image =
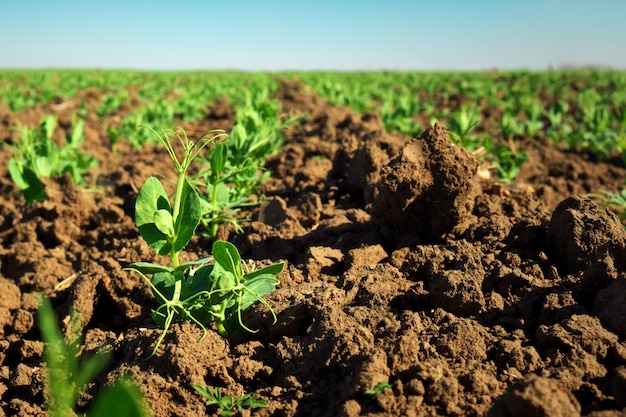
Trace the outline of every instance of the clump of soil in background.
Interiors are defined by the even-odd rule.
[[[389,240],[399,240],[400,246],[407,246],[421,241],[430,242],[439,240],[449,233],[462,232],[462,221],[472,211],[474,204],[474,195],[477,185],[475,179],[478,163],[475,157],[467,151],[451,142],[444,127],[436,125],[423,132],[421,136],[410,141],[401,150],[382,170],[381,179],[372,212],[375,222],[382,226],[385,237]]]

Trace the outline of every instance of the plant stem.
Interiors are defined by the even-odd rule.
[[[185,178],[185,167],[179,171],[174,199],[173,212],[172,216],[174,223],[176,225],[178,216],[179,216]],[[172,266],[176,269],[179,265],[178,252],[176,252],[174,246],[172,245],[171,253],[170,254],[172,262]]]
[[[213,212],[212,215],[210,234],[213,239],[217,234],[218,226],[218,224],[215,220],[215,212]],[[214,184],[213,185],[211,200],[212,207],[216,207],[217,199],[217,185],[218,183]]]
[[[222,321],[220,320],[215,320],[216,329],[219,335],[223,337],[228,337],[228,333]]]

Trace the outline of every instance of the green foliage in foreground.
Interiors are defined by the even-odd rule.
[[[84,129],[84,121],[81,119],[74,122],[72,129],[66,136],[64,146],[59,146],[51,139],[57,124],[56,116],[49,115],[44,118],[36,129],[30,129],[24,126],[21,130],[21,141],[9,146],[13,153],[8,165],[10,175],[15,184],[19,187],[26,200],[27,204],[48,199],[41,178],[46,178],[62,176],[69,173],[76,184],[82,186],[85,182],[83,177],[89,168],[99,165],[96,158],[84,155],[79,148],[85,140]]]
[[[227,416],[232,416],[246,409],[257,408],[264,408],[268,406],[266,401],[256,398],[249,394],[245,394],[235,399],[234,397],[221,394],[220,388],[203,387],[195,383],[194,388],[206,398],[207,398],[206,405],[209,406],[218,406],[218,415]]]
[[[243,324],[242,312],[255,302],[260,302],[268,308],[276,321],[276,315],[263,297],[271,293],[279,281],[274,277],[282,271],[284,264],[278,263],[257,270],[253,265],[244,269],[244,264],[235,246],[228,242],[217,240],[212,247],[212,256],[185,263],[179,263],[179,254],[191,240],[204,212],[199,195],[187,179],[187,171],[193,160],[222,134],[215,131],[208,132],[195,141],[190,141],[187,137],[174,134],[183,147],[183,156],[179,159],[175,153],[168,133],[164,131],[159,137],[168,151],[178,174],[173,202],[169,198],[161,182],[155,176],[146,180],[138,195],[135,208],[135,222],[143,239],[161,255],[169,255],[172,266],[141,262],[132,264],[126,269],[138,273],[146,280],[160,305],[153,313],[154,318],[164,329],[153,350],[154,355],[165,336],[173,319],[177,315],[196,324],[206,333],[206,326],[214,322],[217,330],[223,337],[238,329],[254,332]]]
[[[108,355],[99,353],[88,357],[79,358],[81,340],[79,335],[70,335],[70,340],[67,344],[59,328],[57,319],[51,304],[47,298],[42,298],[39,310],[39,325],[45,346],[43,359],[45,364],[45,387],[46,409],[50,417],[66,417],[72,415],[80,394],[86,386],[100,371],[108,359]],[[142,403],[143,399],[140,391],[128,378],[122,378],[113,385],[106,388],[96,396],[87,414],[90,417],[101,417],[113,415],[117,417],[146,417],[150,415]],[[75,321],[79,318],[74,314],[71,321]]]

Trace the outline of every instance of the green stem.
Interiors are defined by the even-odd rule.
[[[174,199],[173,213],[172,216],[175,225],[177,223],[177,219],[179,215],[182,197],[185,178],[185,169],[181,169],[178,174],[176,189]],[[173,244],[170,255],[172,262],[172,266],[176,269],[179,265],[178,253],[175,250]]]
[[[176,269],[179,265],[178,253],[175,250],[173,244],[171,249],[170,254],[172,265]]]
[[[183,192],[183,188],[185,179],[185,171],[181,170],[178,174],[178,176],[175,194],[174,201],[173,212],[172,216],[175,224],[179,214],[180,210],[181,201]]]
[[[181,274],[180,278],[176,277],[175,281],[174,290],[172,298],[172,301],[179,301],[180,299],[181,292],[182,288],[182,281],[183,279]]]
[[[214,211],[211,215],[212,219],[211,220],[211,226],[210,235],[213,239],[217,234],[218,226],[218,224],[215,220],[216,214]],[[211,200],[212,207],[216,207],[217,197],[217,185],[218,183],[214,184],[213,185]]]
[[[215,321],[217,333],[221,335],[219,336],[226,337],[224,338],[228,337],[228,333],[222,321],[215,320],[217,321]]]

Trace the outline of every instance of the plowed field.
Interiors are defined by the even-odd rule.
[[[287,262],[276,290],[267,298],[279,318],[274,326],[268,310],[257,304],[245,312],[246,324],[260,332],[223,338],[211,330],[201,342],[202,331],[189,322],[176,321],[154,358],[146,359],[160,333],[150,314],[156,303],[145,281],[122,268],[137,261],[165,262],[141,239],[133,220],[136,193],[146,179],[157,172],[173,178],[172,165],[163,147],[146,145],[140,152],[121,141],[114,154],[105,128],[132,110],[132,102],[104,120],[92,114],[103,93],[87,89],[75,97],[13,113],[5,106],[0,109],[0,140],[10,140],[15,123],[35,127],[44,114],[57,114],[62,135],[81,99],[87,107],[85,152],[96,156],[101,164],[89,172],[97,191],[83,191],[66,178],[45,180],[49,201],[26,205],[8,176],[9,148],[0,147],[0,401],[3,415],[44,416],[42,343],[37,324],[37,292],[48,294],[61,320],[74,308],[82,312],[83,353],[93,353],[103,344],[110,346],[111,358],[80,400],[80,412],[100,389],[120,374],[129,374],[137,382],[155,416],[204,416],[217,410],[207,408],[192,384],[217,386],[231,395],[251,394],[268,402],[269,407],[252,411],[254,416],[626,416],[626,233],[617,216],[586,197],[589,192],[621,190],[626,173],[622,164],[596,161],[587,154],[568,151],[541,139],[520,143],[529,156],[516,182],[504,185],[482,168],[476,156],[453,143],[443,125],[428,128],[415,138],[385,132],[379,115],[331,105],[296,82],[284,82],[278,94],[285,111],[309,116],[285,131],[285,147],[267,162],[273,176],[263,186],[266,202],[243,213],[251,218],[240,235],[223,228],[219,236],[236,244],[245,260]],[[236,116],[225,100],[210,104],[202,121],[180,124],[190,136],[212,129],[231,129]],[[211,243],[196,236],[188,248],[189,259],[208,254]],[[374,398],[363,393],[382,381],[392,385]]]

